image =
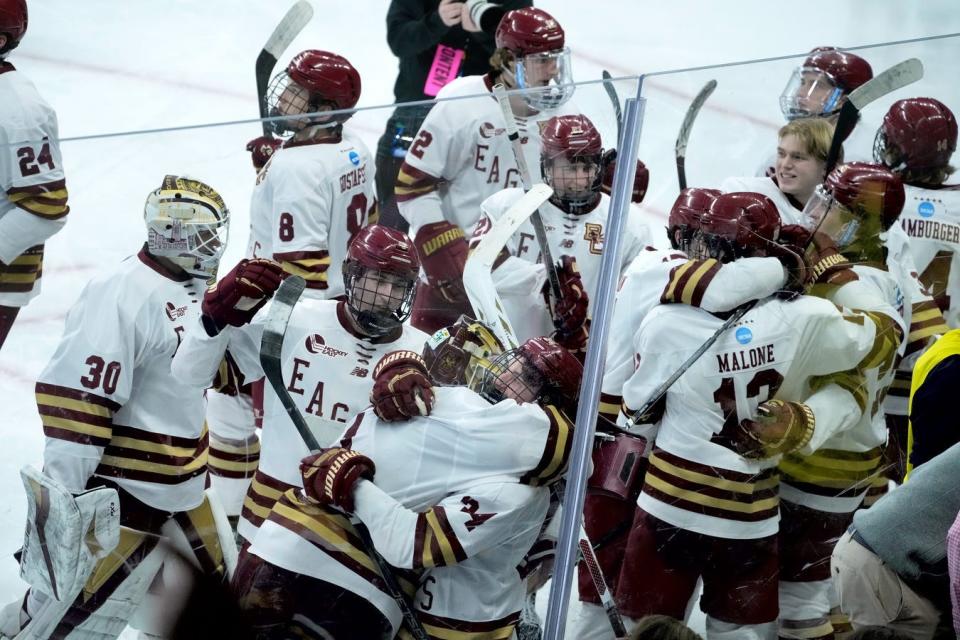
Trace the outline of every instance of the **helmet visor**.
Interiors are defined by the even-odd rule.
[[[524,95],[525,100],[532,106],[538,109],[555,109],[569,100],[575,91],[573,82],[570,50],[565,47],[561,50],[530,54],[522,57],[516,64],[517,87],[528,90]]]
[[[843,92],[833,81],[829,76],[818,69],[810,67],[802,67],[795,69],[780,97],[781,112],[788,121],[801,118],[832,115],[838,111]]]

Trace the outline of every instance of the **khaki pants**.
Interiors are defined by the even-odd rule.
[[[930,601],[920,596],[914,591],[874,553],[852,538],[848,531],[838,542],[831,557],[831,571],[839,597],[841,610],[849,617],[854,629],[870,625],[878,625],[897,630],[912,638],[925,639],[933,638],[941,614]]]

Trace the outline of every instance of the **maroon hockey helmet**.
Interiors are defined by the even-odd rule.
[[[0,50],[0,57],[18,46],[27,29],[28,23],[28,14],[26,0],[0,0],[0,34],[7,35],[7,43]]]
[[[495,43],[498,48],[508,49],[518,58],[529,54],[550,52],[562,49],[565,45],[565,32],[558,22],[543,9],[532,7],[509,11],[502,17],[495,34]]]
[[[350,244],[342,268],[348,307],[358,324],[369,334],[375,336],[384,335],[397,329],[411,314],[415,286],[420,266],[420,262],[412,241],[403,232],[380,225],[370,225],[359,231]]]
[[[902,210],[905,202],[905,191],[900,177],[883,165],[860,162],[852,162],[838,167],[828,175],[824,183],[824,189],[839,203],[858,216],[880,218],[883,230],[887,230],[896,221]]]
[[[946,166],[957,147],[958,125],[954,115],[946,105],[933,98],[920,97],[899,100],[890,107],[876,136],[874,148],[874,159],[895,170],[902,169],[919,170]]]
[[[316,94],[317,100],[331,104],[336,110],[352,109],[358,102],[361,92],[361,81],[359,73],[347,59],[337,54],[319,50],[305,50],[294,57],[290,62],[286,71],[289,77],[298,84],[310,90],[311,94]]]
[[[873,78],[872,68],[866,60],[852,53],[841,51],[833,47],[819,47],[813,49],[802,65],[805,68],[817,69],[827,75],[843,93],[847,94]]]
[[[602,177],[602,146],[600,133],[586,115],[560,115],[549,119],[542,128],[541,171],[544,181],[555,190],[550,200],[561,209],[573,214],[586,213],[593,209],[599,199]],[[556,162],[560,157],[568,161],[559,166]]]
[[[700,228],[707,254],[724,262],[740,257],[754,255],[758,252],[765,252],[778,240],[781,221],[776,205],[765,195],[752,192],[732,192],[719,195],[700,219]]]
[[[667,231],[673,248],[682,251],[686,251],[694,233],[700,228],[700,219],[708,211],[716,198],[722,194],[718,189],[696,188],[687,188],[680,192],[669,213]]]
[[[457,322],[450,326],[437,331],[425,342],[422,355],[431,378],[437,384],[448,386],[461,386],[470,384],[486,368],[490,367],[490,361],[504,351],[504,346],[491,328],[480,322],[461,315]]]

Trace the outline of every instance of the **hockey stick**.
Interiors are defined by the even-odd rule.
[[[690,105],[685,115],[678,134],[675,147],[675,156],[680,190],[687,189],[687,182],[685,172],[685,159],[687,146],[692,127],[702,106],[714,91],[717,85],[716,80],[710,80],[703,86]]]
[[[491,273],[496,260],[506,243],[539,206],[543,204],[552,194],[553,190],[547,185],[542,183],[536,185],[509,208],[492,226],[469,255],[464,270],[463,282],[469,300],[477,319],[491,327],[508,348],[518,347],[518,340],[504,310],[502,302],[493,284]]]
[[[272,304],[265,323],[260,352],[260,361],[266,377],[310,452],[315,452],[322,448],[291,397],[283,381],[281,358],[284,335],[293,310],[305,287],[305,280],[298,276],[289,276],[283,281],[273,297]],[[369,533],[362,524],[354,526],[369,555],[377,565],[386,588],[400,610],[410,632],[416,640],[428,640],[428,636],[410,606],[394,576],[390,564],[376,551]]]
[[[888,94],[923,78],[924,72],[923,65],[919,59],[911,58],[894,65],[865,83],[850,93],[841,108],[827,158],[825,175],[829,175],[836,164],[842,144],[856,124],[860,111],[867,105]]]
[[[760,300],[752,300],[736,308],[721,326],[689,357],[662,383],[653,391],[649,399],[638,409],[628,416],[628,429],[636,425],[639,419],[650,411],[664,396],[669,389],[720,337],[724,333],[757,304]]]
[[[266,99],[266,91],[270,77],[279,57],[300,32],[313,16],[313,9],[308,0],[300,0],[292,6],[278,24],[258,55],[255,65],[255,76],[258,95],[259,109],[263,134],[269,136],[272,132],[269,123],[263,121],[268,115],[268,107]]]
[[[528,191],[533,185],[530,172],[526,162],[515,118],[504,85],[497,83],[493,88],[493,92],[501,109],[505,123],[506,131],[511,144],[524,187]],[[535,210],[530,217],[534,229],[548,277],[552,294],[558,302],[561,298],[561,291],[556,266],[553,261],[545,230],[539,210]]]
[[[621,106],[617,92],[610,73],[606,70],[602,70],[602,76],[604,88],[612,104],[616,116],[617,132],[617,145],[619,145],[622,134],[622,113]]]

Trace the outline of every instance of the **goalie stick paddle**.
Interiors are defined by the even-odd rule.
[[[504,85],[499,83],[493,86],[493,93],[497,100],[502,112],[507,134],[511,144],[524,187],[524,191],[529,191],[532,186],[531,175],[524,154],[517,124]],[[561,290],[555,264],[552,257],[545,229],[539,211],[535,210],[530,217],[540,249],[543,263],[546,269],[552,294],[558,302],[561,298]]]
[[[542,183],[536,185],[509,208],[491,227],[482,237],[479,243],[471,252],[464,268],[463,280],[466,293],[477,319],[491,327],[508,348],[518,347],[518,340],[505,313],[502,302],[496,290],[491,277],[491,272],[497,258],[507,242],[536,209],[552,195],[553,191],[548,185]]]
[[[303,440],[312,453],[322,448],[297,407],[285,386],[282,373],[281,356],[285,332],[293,310],[305,287],[305,280],[298,276],[287,276],[274,295],[264,328],[260,352],[260,361],[266,377]],[[415,640],[428,640],[428,636],[413,612],[393,574],[391,565],[376,551],[369,533],[363,525],[355,525],[356,530],[371,557],[377,565],[388,593],[394,600],[401,612],[404,620]]]
[[[300,0],[292,6],[278,24],[258,55],[255,65],[255,75],[262,129],[264,135],[271,135],[270,124],[262,121],[268,117],[268,107],[266,99],[266,90],[273,70],[279,57],[302,30],[313,16],[313,7],[307,0]]]
[[[602,70],[602,76],[604,88],[611,102],[615,113],[617,128],[617,145],[619,145],[622,134],[622,110],[618,95],[610,73],[606,70]]]
[[[679,186],[681,191],[687,188],[687,182],[685,172],[685,162],[686,150],[692,128],[697,116],[703,105],[713,92],[717,85],[716,80],[709,80],[701,89],[695,97],[685,115],[678,134],[675,147],[675,154]]]
[[[850,93],[841,108],[827,158],[825,175],[829,175],[836,165],[843,142],[855,126],[860,112],[865,106],[888,94],[923,78],[924,69],[920,59],[911,58],[894,65],[865,83]]]

